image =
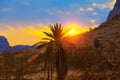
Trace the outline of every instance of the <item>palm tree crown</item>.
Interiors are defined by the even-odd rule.
[[[53,27],[51,24],[50,29],[52,33],[44,32],[47,36],[51,38],[55,41],[57,41],[63,38],[65,34],[65,32],[63,32],[63,26],[62,28],[61,24],[55,24]]]

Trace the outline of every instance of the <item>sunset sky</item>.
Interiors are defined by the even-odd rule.
[[[10,44],[11,45],[22,44],[31,45],[41,40],[41,37],[45,37],[46,36],[42,34],[42,31],[47,30],[48,30],[47,26],[51,25],[49,24],[62,23],[63,26],[70,27],[74,27],[78,30],[82,32],[83,31],[87,31],[89,27],[97,26],[98,25],[105,21],[108,14],[113,7],[115,0],[0,0],[0,34],[1,36],[5,36],[8,40]]]

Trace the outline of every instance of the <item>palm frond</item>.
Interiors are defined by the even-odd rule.
[[[54,35],[55,37],[56,33],[54,26],[50,25],[50,29],[53,35]]]
[[[44,40],[50,40],[51,41],[53,39],[47,38],[41,38]]]
[[[46,32],[43,32],[45,35],[51,38],[54,38],[54,35],[50,33]]]
[[[61,24],[56,23],[56,24],[52,26],[51,24],[50,27],[50,31],[51,29],[53,36],[54,34],[54,38],[55,40],[60,39],[64,37],[65,33],[63,30],[64,30],[62,26],[61,25]]]
[[[47,41],[42,41],[38,42],[32,45],[32,46],[36,46],[41,44],[48,43]]]

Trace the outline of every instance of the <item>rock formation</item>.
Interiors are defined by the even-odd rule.
[[[9,44],[7,40],[4,36],[0,36],[0,53],[10,49],[10,48]]]
[[[113,11],[112,9],[108,16],[107,21],[111,21],[113,17],[117,14],[120,14],[120,0],[117,0],[114,6]]]

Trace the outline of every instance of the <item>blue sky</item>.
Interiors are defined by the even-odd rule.
[[[82,25],[89,26],[99,24],[105,21],[108,14],[111,9],[112,9],[114,0],[0,0],[0,24],[33,24],[37,23],[50,24],[58,22],[59,23],[68,24],[72,22],[74,23],[74,22],[79,24],[82,23]]]

